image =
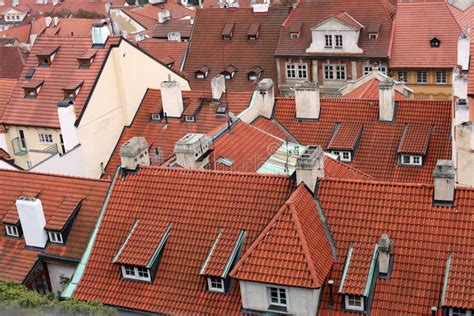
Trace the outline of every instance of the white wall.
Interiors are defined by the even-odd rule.
[[[21,170],[17,168],[16,168],[10,164],[0,159],[0,169],[18,170]]]
[[[55,155],[35,166],[30,171],[36,172],[40,172],[66,175],[83,177],[87,177],[86,168],[86,164],[84,160],[81,146],[78,146],[66,154],[62,156],[58,154]]]
[[[319,302],[320,289],[312,289],[293,287],[284,287],[287,289],[288,297],[288,313],[291,314],[301,316],[305,315],[308,316],[313,316],[316,314]],[[275,285],[270,284],[245,281],[239,281],[242,299],[242,308],[263,311],[267,311],[270,304],[268,293],[268,287],[275,286]]]
[[[309,48],[307,48],[306,52],[311,53],[318,53],[322,52],[327,53],[363,53],[363,51],[359,46],[358,48],[359,31],[353,29],[341,23],[334,19],[331,19],[326,22],[318,26],[312,30],[312,42]],[[325,48],[325,35],[343,35],[343,47],[337,49],[333,48]],[[333,45],[335,45],[335,41],[333,37]]]
[[[457,175],[457,181],[459,185],[466,186],[474,186],[474,151],[473,153],[474,145],[474,127],[471,122],[470,124],[456,126],[455,131],[456,135],[454,144],[455,154],[455,160]]]
[[[71,279],[77,266],[72,265],[62,264],[58,263],[46,262],[50,280],[53,294],[58,292],[58,291],[62,292],[67,284],[62,286],[60,283],[60,277],[63,276]]]

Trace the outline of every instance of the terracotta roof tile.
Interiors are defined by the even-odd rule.
[[[359,30],[365,26],[360,23],[353,17],[348,13],[345,11],[341,12],[341,13],[334,15],[334,19],[335,18],[348,25],[355,29]]]
[[[239,261],[231,273],[232,277],[241,280],[310,288],[320,288],[329,272],[334,260],[329,241],[310,192],[302,183],[293,193],[285,204],[274,217]]]
[[[363,132],[363,125],[355,122],[351,122],[349,123],[336,123],[334,134],[327,147],[331,150],[355,150],[358,142],[359,142]]]
[[[474,76],[472,75],[468,75],[468,91],[467,91],[470,96],[474,95]],[[470,73],[474,72],[474,58],[470,58],[469,73]],[[474,51],[474,41],[470,43],[470,51]],[[473,11],[474,12],[474,8]],[[473,14],[474,17],[474,13]],[[473,19],[474,21],[474,18]],[[472,98],[471,99],[472,101]]]
[[[83,55],[92,47],[92,38],[88,37],[38,37],[36,40],[11,99],[3,115],[3,120],[6,124],[60,128],[57,113],[57,103],[65,98],[62,89],[64,83],[72,79],[85,81],[74,103],[78,117],[83,109],[111,46],[117,45],[120,39],[115,37],[109,37],[105,48],[97,50],[96,56],[89,69],[80,69],[76,58]],[[44,81],[41,91],[35,99],[24,98],[23,86],[29,83],[24,77],[29,69],[36,69],[32,81]],[[60,46],[50,67],[38,67],[37,54],[58,46]]]
[[[468,308],[472,309],[473,305],[474,289],[474,281],[472,278],[466,277],[466,272],[474,270],[474,266],[472,258],[472,253],[452,253],[450,265],[448,268],[448,277],[446,286],[446,295],[444,303],[447,306],[461,308]]]
[[[227,296],[206,291],[206,280],[199,273],[220,228],[245,230],[246,234],[242,251],[245,251],[289,197],[293,187],[289,178],[284,176],[270,176],[246,173],[237,173],[158,167],[141,167],[138,172],[117,178],[85,271],[73,295],[77,299],[98,300],[105,304],[124,307],[147,312],[174,314],[233,314],[241,312],[239,284],[234,283]],[[155,240],[161,239],[159,232],[162,228],[154,224],[172,222],[173,226],[166,242],[156,276],[152,284],[122,280],[118,267],[111,262],[136,219],[150,221],[150,227],[155,233]]]
[[[6,79],[0,78],[0,122],[3,113],[12,94],[17,83],[17,79]]]
[[[65,197],[63,201],[59,204],[58,208],[54,211],[53,215],[48,219],[45,229],[52,230],[61,231],[65,226],[71,218],[72,215],[77,211],[81,204],[82,198],[78,196],[70,195]]]
[[[443,1],[436,2],[418,2],[410,3],[406,2],[398,3],[397,10],[397,14],[395,18],[395,34],[391,53],[390,68],[452,68],[457,65],[457,42],[460,35],[461,31],[455,19],[448,9],[448,5]],[[432,47],[430,42],[434,37],[441,41],[440,47]]]
[[[153,38],[167,39],[170,32],[176,32],[180,33],[181,39],[185,38],[189,39],[193,30],[193,26],[189,19],[182,19],[178,20],[174,19],[161,24],[160,23],[156,24],[153,33]]]
[[[405,128],[404,132],[402,136],[398,150],[399,153],[414,154],[425,155],[427,151],[429,144],[430,139],[432,132],[432,125],[416,124],[407,124]]]
[[[201,272],[202,275],[211,276],[224,276],[224,274],[231,271],[225,271],[232,257],[232,252],[237,250],[239,238],[244,232],[238,229],[229,227],[225,229],[219,229],[215,242],[211,248],[209,255]]]
[[[160,39],[145,39],[145,40],[138,42],[138,46],[158,60],[168,64],[166,61],[173,61],[172,68],[176,70],[180,70],[181,65],[183,61],[184,56],[188,46],[188,42],[179,42],[171,41]]]
[[[73,37],[71,36],[86,37],[91,36],[92,26],[93,23],[99,21],[94,19],[72,18],[67,19],[63,18],[59,19],[59,23],[55,28],[52,23],[49,27],[44,30],[44,35],[50,36]]]
[[[29,43],[31,28],[31,24],[23,24],[25,25],[15,26],[3,31],[0,32],[0,37],[5,38],[13,38],[17,40],[22,43]]]
[[[379,100],[379,82],[377,79],[373,79],[368,82],[360,86],[346,94],[341,97],[343,98],[352,99]],[[395,100],[398,101],[405,100],[410,99],[401,93],[395,89]]]
[[[360,244],[353,244],[349,250],[351,252],[350,259],[348,253],[345,263],[347,266],[346,276],[343,283],[339,289],[339,293],[358,295],[364,295],[365,290],[368,280],[369,273],[374,253],[374,244]]]
[[[17,79],[19,78],[27,57],[28,57],[28,53],[26,53],[18,47],[13,46],[11,47],[4,47],[0,46],[0,56],[3,56],[0,59],[0,78],[11,79]]]
[[[321,99],[321,115],[319,121],[300,121],[295,118],[295,100],[288,98],[276,98],[275,120],[285,128],[296,140],[304,145],[313,144],[319,144],[326,150],[333,134],[334,123],[351,123],[364,124],[363,132],[353,160],[349,165],[379,180],[402,182],[431,183],[432,179],[432,172],[438,159],[450,159],[451,155],[450,125],[451,115],[451,103],[447,101],[399,101],[394,123],[387,124],[378,121],[378,101],[342,99]],[[425,159],[421,168],[409,168],[397,164],[397,150],[406,124],[416,124],[433,125],[433,130]]]

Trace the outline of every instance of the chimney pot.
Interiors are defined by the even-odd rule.
[[[298,186],[302,181],[314,194],[316,183],[318,178],[324,177],[324,152],[320,146],[316,146],[308,146],[304,152],[297,158],[296,165],[296,172],[297,182]]]
[[[320,111],[320,91],[318,83],[309,82],[305,82],[301,84],[298,84],[295,88],[296,115],[296,118],[301,119],[319,119]]]
[[[386,78],[379,81],[379,121],[394,121],[395,105],[395,97],[394,82],[391,78]]]
[[[27,197],[21,196],[16,201],[16,205],[25,240],[25,245],[33,247],[44,248],[48,240],[47,234],[44,228],[46,224],[46,220],[44,214],[43,207],[40,199],[32,197]]]
[[[163,81],[160,86],[161,88],[161,96],[162,100],[163,110],[167,117],[174,117],[179,118],[182,114],[184,109],[183,105],[183,101],[181,89],[179,83],[175,81]]]
[[[175,143],[174,151],[176,158],[176,163],[180,166],[184,168],[203,169],[209,162],[209,151],[211,144],[211,139],[205,134],[193,133],[189,133]]]
[[[225,78],[224,75],[220,74],[212,78],[211,83],[213,101],[218,102],[221,98],[222,94],[226,92]]]
[[[121,167],[127,170],[136,170],[139,164],[150,166],[149,149],[149,145],[144,137],[133,137],[125,143],[120,147]]]
[[[434,203],[444,204],[448,205],[452,205],[454,201],[455,183],[455,173],[454,164],[452,160],[438,160],[433,172],[434,180]]]

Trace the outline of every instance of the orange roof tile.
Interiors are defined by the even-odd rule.
[[[139,171],[122,178],[119,174],[112,192],[84,273],[73,295],[76,299],[98,300],[105,304],[149,312],[173,314],[232,314],[239,313],[241,307],[239,286],[235,282],[228,295],[206,292],[206,280],[199,273],[214,242],[219,229],[244,229],[246,234],[243,246],[244,252],[285,202],[289,196],[293,187],[291,180],[284,176],[272,176],[247,173],[238,173],[159,167],[141,167]],[[155,240],[161,239],[161,227],[155,223],[173,223],[153,283],[135,282],[122,279],[118,267],[111,262],[137,218],[140,221],[149,221],[151,230],[155,231]]]
[[[363,125],[356,122],[349,122],[347,123],[336,123],[335,130],[333,136],[329,142],[328,149],[333,150],[355,150],[358,142],[359,142],[363,132]]]
[[[425,155],[427,151],[432,131],[432,125],[414,124],[406,124],[400,143],[398,150],[399,153],[414,154]]]
[[[334,259],[329,240],[325,233],[325,229],[317,210],[312,195],[304,184],[300,184],[287,201],[253,243],[231,272],[232,277],[241,280],[310,288],[320,288],[324,282],[332,266]]]
[[[468,78],[468,91],[467,91],[470,96],[474,95],[474,75],[469,75],[470,73],[474,72],[474,58],[470,58],[469,71]],[[473,52],[474,52],[474,42],[473,40],[470,44],[470,51]]]
[[[467,308],[472,309],[473,305],[474,289],[474,279],[465,276],[467,271],[474,271],[474,266],[472,258],[472,253],[452,253],[450,259],[449,266],[447,266],[447,280],[445,292],[445,299],[443,303],[447,306],[459,308]]]
[[[25,25],[15,26],[3,31],[0,32],[0,38],[13,38],[17,40],[22,43],[29,43],[30,37],[31,28],[31,24],[23,24]]]
[[[0,78],[0,122],[3,113],[12,94],[17,83],[17,79],[6,79]]]
[[[0,59],[0,78],[17,79],[19,78],[26,60],[28,54],[20,48],[15,46],[11,47],[4,47],[0,46],[0,56],[3,56]]]
[[[352,27],[355,29],[359,30],[362,28],[364,28],[365,27],[361,24],[353,17],[348,13],[345,11],[343,11],[338,14],[334,15],[334,19],[335,18]]]
[[[391,53],[390,68],[447,68],[451,69],[457,65],[457,42],[460,35],[461,31],[455,19],[448,8],[448,5],[443,1],[435,2],[415,2],[411,3],[405,2],[398,3],[397,8],[397,13],[395,19],[395,34]],[[434,37],[441,41],[440,47],[432,47],[430,42]]]
[[[181,65],[183,61],[184,56],[188,46],[188,42],[182,42],[170,41],[162,39],[153,39],[146,39],[142,41],[138,42],[138,46],[146,52],[154,57],[154,58],[167,64],[166,60],[167,61],[173,60],[172,68],[176,70],[180,70]]]
[[[351,99],[379,100],[379,81],[375,78],[360,86],[346,94],[342,96],[342,98]],[[410,99],[395,89],[395,100],[398,101],[405,100]]]
[[[120,38],[110,36],[105,47],[97,50],[97,54],[89,69],[79,69],[77,58],[82,55],[92,47],[92,40],[90,36],[86,37],[41,37],[36,40],[11,99],[3,115],[3,121],[7,124],[59,128],[59,122],[57,114],[57,103],[65,98],[62,89],[64,83],[72,79],[84,82],[81,89],[74,102],[78,118],[86,105],[87,101],[111,47],[119,44]],[[30,81],[24,79],[28,69],[36,69],[32,81],[44,81],[41,91],[35,99],[24,98],[23,86]],[[39,67],[36,54],[56,46],[60,46],[50,67]]]
[[[319,121],[300,121],[295,118],[295,100],[288,98],[277,98],[274,113],[275,120],[285,128],[296,140],[304,145],[313,144],[319,144],[326,150],[333,134],[334,123],[355,123],[364,125],[363,132],[353,160],[349,165],[379,180],[402,182],[431,183],[432,179],[432,172],[438,159],[450,159],[451,155],[450,125],[451,117],[451,103],[447,101],[418,101],[411,100],[399,101],[398,104],[394,123],[383,123],[378,121],[378,101],[347,99],[321,99],[321,115]],[[415,124],[434,125],[425,159],[422,167],[412,168],[405,167],[397,164],[397,150],[406,124]]]
[[[62,18],[64,19],[60,19],[58,24],[55,28],[52,23],[51,26],[45,29],[44,35],[48,36],[52,36],[71,37],[75,36],[80,37],[84,37],[91,36],[92,26],[93,23],[99,21],[93,19],[71,18],[66,19]]]

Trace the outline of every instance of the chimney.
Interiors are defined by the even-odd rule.
[[[453,96],[460,99],[467,99],[467,95],[468,83],[467,77],[459,67],[455,67],[453,71]]]
[[[254,93],[249,107],[238,116],[245,123],[249,124],[255,120],[259,116],[263,116],[269,119],[271,118],[275,101],[274,89],[274,85],[272,79],[262,79],[258,84],[255,92]]]
[[[178,118],[182,116],[183,110],[183,101],[181,89],[179,83],[176,81],[163,81],[160,86],[161,86],[161,95],[163,107],[163,112],[169,117],[174,117]]]
[[[158,23],[162,24],[171,19],[171,15],[169,10],[163,9],[158,12]]]
[[[49,16],[46,16],[45,19],[45,23],[46,27],[50,27],[52,20],[53,19]]]
[[[212,95],[213,101],[217,102],[218,101],[220,100],[223,93],[226,92],[225,78],[224,75],[220,74],[212,78],[211,83]]]
[[[93,23],[92,28],[92,38],[93,46],[98,47],[96,46],[102,47],[104,46],[107,40],[110,35],[110,32],[107,26],[107,22],[99,22],[97,23]]]
[[[436,164],[435,168],[433,172],[434,180],[434,204],[439,204],[448,206],[453,204],[454,200],[455,184],[455,172],[454,165],[452,160],[438,160]]]
[[[57,27],[59,23],[59,17],[55,16],[53,19],[53,27]]]
[[[176,163],[180,166],[184,168],[203,169],[209,162],[209,155],[210,151],[211,139],[205,134],[189,133],[175,143],[174,151],[176,158]]]
[[[296,164],[296,176],[298,186],[302,181],[314,194],[316,183],[318,178],[324,177],[324,152],[320,146],[310,145],[306,149],[297,159]]]
[[[26,246],[44,248],[48,240],[47,234],[44,229],[46,222],[42,205],[41,200],[33,197],[19,197],[16,201],[16,205],[25,240]]]
[[[295,89],[296,115],[296,119],[319,119],[320,111],[320,92],[318,83],[309,82],[305,82],[296,86]]]
[[[463,71],[465,71],[469,70],[470,48],[470,38],[464,35],[461,35],[458,40],[457,53],[457,64],[461,67]]]
[[[66,152],[70,151],[78,145],[79,141],[77,129],[75,125],[76,119],[76,115],[75,108],[73,105],[73,101],[69,99],[58,102],[58,115],[60,126],[61,133],[63,138],[64,145]]]
[[[391,268],[391,254],[393,246],[392,247],[392,242],[387,234],[382,234],[378,245],[378,263],[379,275],[383,277],[387,277],[389,275]]]
[[[394,82],[391,78],[387,78],[379,80],[379,121],[394,121],[395,103],[395,97]]]
[[[121,146],[120,148],[121,168],[128,170],[136,170],[139,165],[143,165],[150,166],[149,145],[144,137],[133,137]]]

